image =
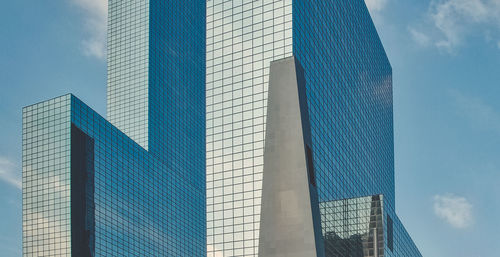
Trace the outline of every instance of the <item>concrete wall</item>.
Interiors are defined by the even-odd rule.
[[[307,111],[307,106],[302,68],[295,58],[291,57],[271,63],[268,98],[266,138],[264,154],[264,162],[260,234],[259,257],[301,257],[324,256],[323,242],[321,235],[320,219],[314,177],[314,168],[306,153],[310,147],[310,132]]]

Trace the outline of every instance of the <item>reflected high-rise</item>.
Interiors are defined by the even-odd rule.
[[[392,69],[364,1],[360,0],[307,1],[291,0],[208,0],[207,5],[207,73],[206,77],[207,135],[207,249],[209,257],[234,256],[258,256],[260,219],[262,199],[262,186],[269,72],[270,61],[295,56],[304,69],[312,144],[317,191],[322,212],[322,227],[326,250],[331,249],[330,241],[336,231],[335,221],[322,208],[338,200],[383,195],[381,203],[384,212],[378,217],[383,224],[383,248],[373,247],[367,256],[420,256],[418,250],[395,214],[392,82]],[[342,256],[330,251],[326,256]]]
[[[205,92],[205,0],[168,1],[158,0],[109,0],[108,41],[108,121],[71,94],[28,106],[23,109],[23,256],[206,256],[205,187]]]

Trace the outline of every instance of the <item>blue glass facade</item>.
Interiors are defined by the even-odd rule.
[[[174,1],[152,0],[110,0],[108,28],[108,121],[71,94],[23,108],[23,256],[206,256],[205,154],[205,0]]]
[[[206,159],[199,157],[205,155],[204,135],[205,131],[204,111],[205,107],[205,0],[175,1],[149,0],[142,1],[128,0],[109,0],[108,40],[108,117],[110,122],[155,156],[171,165],[179,167],[180,172],[196,173],[194,177],[205,176],[203,168]],[[183,147],[188,141],[192,144],[191,148]]]
[[[386,200],[383,195],[369,196],[321,202],[320,206],[325,247],[325,256],[332,257],[339,257],[352,256],[359,257],[388,256],[392,257],[401,256],[422,256],[410,237],[399,220],[394,214],[394,210],[390,209]]]
[[[23,178],[25,183],[23,220],[24,224],[24,256],[205,256],[205,191],[202,185],[203,177],[187,176],[162,161],[156,158],[122,132],[112,125],[74,96],[67,95],[24,108],[24,143],[25,149]],[[76,183],[78,177],[87,180],[92,177],[90,186],[91,190],[84,190],[85,197],[91,204],[87,205],[82,217],[74,217],[75,208],[82,203],[75,198],[81,193]],[[88,174],[83,175],[74,169],[81,165],[78,161],[78,149],[82,149],[82,142],[77,142],[78,133],[82,134],[93,147],[85,147],[85,162],[91,163],[86,170]],[[82,241],[77,242],[78,230],[74,227],[82,223],[87,234]],[[80,248],[86,249],[91,255],[81,254]],[[40,202],[47,197],[48,203]],[[195,183],[196,179],[202,181]]]
[[[205,177],[205,70],[205,0],[174,1],[154,0],[149,0],[150,7],[149,36],[149,143],[149,152],[164,160],[173,167],[178,167],[179,171],[186,172],[186,178],[194,177],[193,183],[205,188],[205,181],[197,178]]]
[[[383,241],[385,246],[375,255],[371,250],[360,256],[421,256],[418,250],[395,214],[394,155],[392,73],[392,69],[364,1],[349,1],[339,0],[329,1],[314,0],[310,1],[293,1],[293,52],[304,67],[311,127],[313,152],[316,172],[318,195],[322,203],[338,200],[374,195],[383,195],[384,215],[382,220],[384,224]],[[323,232],[331,232],[327,223],[323,222]],[[329,256],[348,256],[332,254],[325,253]],[[328,220],[324,215],[321,220]]]
[[[271,61],[295,55],[304,67],[305,72],[317,190],[322,206],[339,201],[381,194],[381,212],[374,216],[383,228],[383,246],[379,256],[421,256],[395,213],[392,89],[392,70],[369,14],[363,1],[221,0],[158,1],[109,0],[108,58],[108,122],[71,94],[27,107],[23,111],[23,252],[25,256],[206,256],[258,256],[262,174],[269,65]],[[322,216],[324,237],[334,232],[330,217]]]
[[[369,13],[363,0],[313,0],[309,1],[291,0],[207,0],[207,79],[206,83],[207,111],[207,240],[208,256],[258,256],[263,161],[267,106],[267,97],[270,62],[295,55],[304,68],[310,116],[314,162],[319,200],[325,202],[383,194],[385,210],[393,222],[393,244],[400,246],[386,252],[386,256],[419,256],[418,251],[395,215],[392,69]],[[388,219],[386,214],[382,220],[386,223]]]
[[[313,149],[318,180],[318,193],[322,201],[379,194],[383,194],[388,202],[394,205],[394,178],[392,84],[392,70],[367,9],[363,1],[321,1],[294,1],[294,54],[304,66],[313,141]]]

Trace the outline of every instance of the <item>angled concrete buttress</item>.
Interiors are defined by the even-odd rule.
[[[281,60],[272,62],[270,69],[264,161],[261,217],[260,226],[259,257],[324,257],[324,248],[322,239],[320,218],[311,148],[310,126],[305,91],[305,82],[303,74],[303,69],[294,56]]]

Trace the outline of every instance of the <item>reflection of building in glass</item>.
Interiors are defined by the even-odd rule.
[[[204,95],[205,43],[205,0],[174,1],[152,0],[141,1],[125,0],[109,0],[108,51],[108,110],[109,122],[73,95],[66,95],[23,108],[23,256],[206,256],[205,188]]]
[[[384,210],[394,221],[394,247],[389,247],[388,240],[382,240],[384,256],[421,256],[395,214],[392,82],[392,69],[365,4],[363,0],[302,1],[298,0],[259,0],[253,1],[229,0],[208,0],[207,5],[206,97],[207,115],[207,245],[209,257],[230,256],[258,257],[260,215],[262,203],[262,185],[269,74],[270,61],[295,56],[304,68],[304,72],[312,142],[311,149],[319,201],[324,202],[374,195],[384,195]]]
[[[385,200],[383,195],[376,195],[372,196],[325,202],[320,202],[320,208],[325,246],[326,257],[364,257],[421,256],[417,249],[413,244],[407,233],[401,225],[395,226],[391,213],[387,211],[388,205]]]
[[[325,248],[326,256],[339,257],[347,256],[358,257],[371,257],[375,256],[380,257],[384,257],[384,240],[383,211],[383,196],[377,195],[375,196],[340,200],[320,203],[320,210],[322,215],[323,231],[325,242]]]

